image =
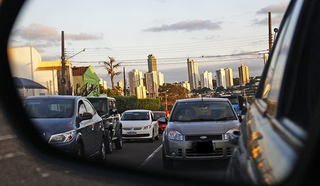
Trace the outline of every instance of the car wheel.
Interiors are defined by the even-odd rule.
[[[105,149],[105,153],[107,154],[111,154],[113,150],[112,138],[112,134],[110,130],[107,130],[106,133],[105,145],[106,143]]]
[[[107,144],[105,139],[102,139],[100,149],[100,160],[104,162],[105,160],[106,162],[106,146]]]
[[[117,139],[115,141],[115,145],[116,149],[122,149],[123,144],[122,137],[122,129],[118,128],[116,135]]]
[[[78,143],[77,146],[77,157],[82,158],[84,158],[84,148],[82,144],[80,143]]]

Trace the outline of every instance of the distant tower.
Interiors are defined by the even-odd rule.
[[[248,66],[247,66],[243,64],[242,63],[240,67],[238,67],[239,77],[239,82],[241,86],[245,86],[245,84],[250,82],[249,77],[249,71]]]
[[[198,65],[196,61],[192,60],[191,61],[188,57],[187,61],[188,71],[188,76],[190,85],[190,89],[192,90],[194,89],[198,89],[199,87],[199,78]]]
[[[157,73],[157,62],[155,56],[153,54],[149,54],[151,55],[148,55],[148,72],[156,71]]]
[[[226,77],[225,69],[221,68],[221,69],[216,71],[217,84],[217,88],[218,87],[224,86],[222,87],[227,88],[226,83],[226,79],[225,75]]]
[[[201,75],[200,73],[201,88],[206,88],[204,87],[211,89],[213,89],[212,80],[212,73],[207,71],[204,71]]]
[[[225,67],[225,70],[226,84],[227,87],[232,87],[234,85],[233,82],[233,72],[231,68],[227,67],[226,69]]]

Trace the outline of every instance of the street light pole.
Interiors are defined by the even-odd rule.
[[[66,95],[67,93],[66,89],[67,84],[68,84],[70,88],[70,83],[67,83],[70,82],[70,75],[71,74],[67,73],[68,76],[68,78],[67,80],[66,77],[66,73],[67,71],[66,66],[66,61],[71,58],[77,55],[86,50],[86,48],[85,48],[79,52],[73,55],[66,59],[65,54],[64,34],[64,31],[62,31],[61,34],[61,77],[60,82],[61,87],[59,89],[59,95]],[[68,80],[68,82],[66,81]]]

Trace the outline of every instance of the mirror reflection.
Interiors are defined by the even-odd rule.
[[[48,144],[58,147],[63,151],[82,158],[98,159],[105,163],[116,163],[137,169],[155,171],[167,171],[163,165],[162,135],[172,134],[165,130],[171,112],[177,99],[222,97],[229,98],[230,105],[234,108],[233,119],[239,122],[244,120],[250,105],[254,101],[257,88],[271,48],[276,38],[279,27],[289,2],[280,0],[262,1],[241,1],[183,0],[93,1],[67,1],[31,0],[25,4],[12,31],[8,51],[13,78],[27,112]],[[217,160],[208,160],[176,161],[169,171],[186,176],[195,176],[208,180],[223,180],[230,162],[231,149],[229,155]],[[122,122],[122,114],[125,110],[148,110],[148,118],[143,126],[138,125],[133,121],[126,125]],[[234,134],[239,135],[238,122],[232,127],[224,127],[226,133],[221,135],[221,140],[227,141],[230,137],[234,142]],[[210,154],[215,154],[217,141],[204,133],[199,136],[210,140]],[[198,139],[190,148],[193,153],[176,151],[184,155],[189,154],[202,155],[196,150],[201,144]],[[155,117],[159,110],[164,115],[159,118]],[[233,147],[239,144],[229,142]],[[195,127],[193,132],[199,130]]]

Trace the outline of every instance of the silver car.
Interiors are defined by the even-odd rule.
[[[240,121],[231,104],[227,98],[192,98],[190,99],[184,99],[176,101],[171,113],[167,126],[163,134],[162,145],[163,165],[165,169],[169,169],[173,167],[173,162],[181,160],[199,160],[224,159],[228,159],[231,155],[233,145],[228,142],[228,133],[238,129],[240,125]]]

